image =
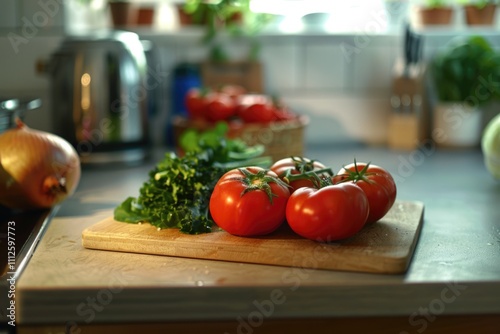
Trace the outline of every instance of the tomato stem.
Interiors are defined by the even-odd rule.
[[[303,173],[307,172],[312,171],[315,169],[315,165],[313,164],[317,161],[315,160],[311,160],[305,159],[302,157],[297,157],[291,156],[291,160],[294,162],[295,166],[295,170],[299,172],[299,173]]]
[[[361,181],[367,182],[368,183],[372,183],[372,181],[366,177],[370,175],[373,173],[368,173],[367,171],[371,163],[372,162],[368,162],[360,171],[359,169],[355,158],[354,160],[354,171],[347,169],[345,165],[344,168],[345,173],[338,175],[340,177],[340,181],[336,182],[339,183],[351,181],[355,183]]]
[[[306,179],[311,181],[317,189],[327,186],[332,184],[331,178],[334,174],[331,168],[322,168],[324,169],[304,171],[299,174],[293,174],[291,170],[287,170],[283,179],[288,183],[298,180],[302,180]],[[328,174],[330,177],[319,177],[324,174]]]
[[[256,173],[252,173],[251,171],[246,168],[241,168],[237,170],[244,175],[240,179],[246,186],[244,190],[241,194],[242,197],[247,193],[252,191],[259,190],[264,191],[268,197],[272,206],[273,203],[273,197],[279,196],[273,193],[271,188],[270,183],[275,183],[286,187],[290,187],[289,185],[277,177],[272,176],[267,174],[270,170],[261,170]]]

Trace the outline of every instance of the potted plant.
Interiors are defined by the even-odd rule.
[[[151,26],[154,22],[154,20],[156,5],[154,2],[146,2],[142,3],[142,2],[138,4],[138,8],[136,10],[136,24],[142,26]]]
[[[191,16],[192,22],[204,26],[204,34],[200,42],[208,48],[207,57],[201,65],[201,75],[204,83],[212,85],[241,84],[241,81],[248,82],[253,80],[242,80],[246,78],[262,78],[262,68],[258,58],[260,46],[257,36],[262,27],[268,22],[271,16],[267,14],[253,13],[250,8],[250,0],[220,0],[216,1],[200,0],[187,0],[183,7],[183,12]],[[227,53],[226,43],[236,39],[248,45],[247,55],[235,60]],[[252,89],[253,84],[246,88]],[[233,78],[232,82],[228,78]]]
[[[466,1],[463,7],[465,14],[465,20],[468,25],[492,25],[494,24],[497,5],[497,0],[472,0],[470,1]]]
[[[220,27],[227,23],[233,23],[231,22],[241,23],[243,16],[248,14],[250,11],[249,7],[250,3],[250,0],[221,0],[217,1],[201,0],[187,0],[183,3],[177,3],[177,7],[181,25],[203,25],[208,26],[215,25],[216,27]]]
[[[108,0],[108,5],[110,9],[111,16],[112,22],[114,27],[119,28],[125,27],[131,25],[134,19],[133,14],[133,9],[132,4],[130,0]]]
[[[82,12],[85,8],[98,8],[101,12],[101,10],[106,13],[106,15],[110,15],[112,27],[120,29],[126,27],[138,25],[141,26],[149,26],[153,24],[156,5],[155,0],[150,0],[138,2],[135,2],[131,0],[108,0],[104,1],[98,0],[74,0],[82,6]],[[107,11],[109,7],[109,14]]]
[[[426,0],[424,5],[420,6],[418,9],[418,14],[420,19],[420,23],[425,26],[426,25],[449,25],[452,21],[454,9],[452,8],[446,0]]]
[[[482,130],[482,107],[493,100],[500,97],[500,54],[493,49],[486,39],[480,36],[472,36],[465,39],[460,38],[453,41],[432,59],[430,70],[433,86],[437,96],[437,102],[434,109],[434,122],[433,139],[438,145],[459,147],[470,146],[475,146],[479,144]]]

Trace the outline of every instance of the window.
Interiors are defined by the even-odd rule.
[[[252,0],[251,7],[253,11],[273,14],[281,16],[277,28],[282,31],[291,32],[298,32],[311,27],[322,29],[328,32],[359,32],[380,33],[385,32],[392,26],[399,25],[406,17],[408,9],[408,1],[404,0],[352,0],[348,1],[326,0]]]

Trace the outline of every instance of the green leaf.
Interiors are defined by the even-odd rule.
[[[199,151],[200,147],[198,141],[199,136],[198,135],[197,131],[193,129],[188,129],[180,136],[179,140],[179,144],[182,149],[186,152],[191,151]]]
[[[148,221],[149,217],[143,214],[142,210],[142,206],[137,203],[137,199],[133,197],[129,197],[119,205],[119,206],[115,208],[114,213],[114,219],[118,221],[130,223],[137,223],[145,221]]]

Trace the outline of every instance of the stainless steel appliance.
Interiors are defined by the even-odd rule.
[[[72,143],[80,155],[82,163],[135,162],[143,160],[147,156],[149,140],[147,106],[148,102],[147,69],[146,54],[137,34],[130,32],[111,30],[98,32],[91,35],[66,37],[47,63],[39,69],[49,74],[51,81],[51,97],[54,132]]]

